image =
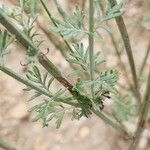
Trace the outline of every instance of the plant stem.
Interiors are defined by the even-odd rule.
[[[14,150],[16,149],[12,147],[5,142],[1,140],[0,141],[0,147],[5,150]]]
[[[120,67],[121,67],[123,71],[126,78],[127,83],[132,87],[128,74],[127,70],[126,72],[126,67],[124,63],[123,63],[121,59],[121,55],[119,51],[119,47],[115,38],[113,34],[111,33],[109,33],[110,37],[116,52],[116,54],[118,58]]]
[[[50,12],[47,7],[43,1],[44,0],[40,0],[41,3],[48,16],[51,21],[52,21],[53,25],[57,27],[57,25]],[[68,42],[65,40],[64,39],[62,35],[60,33],[60,35],[63,39],[65,43],[71,52],[72,52],[72,49]]]
[[[142,75],[145,65],[149,55],[150,51],[150,43],[149,41],[148,47],[143,60],[139,73],[139,77]]]
[[[92,82],[94,79],[94,70],[95,66],[94,61],[94,35],[93,37],[94,29],[94,4],[93,0],[89,0],[89,54],[90,68],[90,78]],[[94,85],[91,86],[91,92],[94,99],[94,91],[93,89]]]
[[[96,109],[92,109],[92,112],[98,116],[100,118],[109,124],[114,128],[121,133],[123,134],[121,135],[128,136],[129,136],[126,130],[121,126],[117,123],[115,122],[117,121],[114,121],[111,119],[105,114],[95,110]]]
[[[115,38],[114,33],[110,33],[109,31],[109,35],[111,39],[111,41],[114,47],[116,54],[118,58],[118,62],[120,69],[122,69],[126,82],[128,83],[130,88],[132,89],[133,93],[135,96],[136,97],[134,90],[134,88],[131,83],[128,72],[127,73],[126,67],[121,58],[121,51],[120,53],[118,42]],[[105,11],[104,13],[105,9],[104,11],[104,7],[105,6],[101,5],[102,14],[105,15]],[[109,26],[108,20],[107,22],[106,20],[106,25]]]
[[[8,28],[8,32],[9,30],[11,34],[15,35],[17,40],[26,48],[30,47],[29,46],[33,48],[33,49],[38,51],[37,47],[34,45],[30,39],[28,39],[26,35],[19,31],[18,31],[17,27],[13,25],[14,24],[10,21],[9,17],[8,17],[4,14],[2,9],[0,7],[0,22],[7,30]]]
[[[34,16],[35,16],[36,10],[36,2],[37,1],[33,0],[31,6],[30,4],[31,15]]]
[[[52,98],[52,94],[50,93],[51,92],[42,88],[39,88],[41,87],[37,85],[24,77],[19,75],[19,74],[6,67],[2,66],[0,66],[0,70],[2,71],[13,78],[29,87],[30,87],[35,90],[43,94],[44,95],[50,97],[48,98]],[[62,99],[58,99],[58,101],[61,101],[63,103],[70,104],[68,105],[77,106],[73,103],[69,103],[71,102]]]
[[[85,6],[86,0],[80,0],[81,1],[80,4],[83,11],[85,8]]]
[[[54,64],[42,53],[40,52],[38,56],[40,64],[55,78],[66,88],[72,93],[73,91],[73,86],[67,79],[64,74],[62,74]]]
[[[135,134],[134,138],[129,148],[129,150],[135,150],[137,147],[140,140],[140,139],[145,127],[146,121],[148,114],[148,113],[150,109],[150,66],[149,68],[149,72],[148,77],[146,90],[143,103],[141,110],[138,124]]]
[[[65,43],[63,41],[59,39],[59,35],[57,35],[54,33],[50,31],[46,28],[45,29],[45,25],[40,23],[41,22],[37,22],[37,26],[43,31],[41,32],[44,32],[47,38],[53,43],[56,48],[60,50],[60,52],[64,58],[67,58],[67,53],[69,50]]]
[[[131,71],[134,84],[135,89],[136,97],[139,103],[141,103],[141,99],[139,89],[137,76],[136,72],[135,65],[132,52],[130,41],[126,27],[122,16],[119,16],[115,18],[116,22],[120,32],[122,39],[124,43],[125,48],[128,58],[130,66]],[[117,4],[116,0],[109,0],[109,1],[111,5],[111,7],[115,6]]]
[[[85,95],[80,94],[80,92],[79,91],[75,91],[73,90],[73,86],[64,76],[57,68],[44,54],[40,52],[38,55],[38,59],[41,65],[55,78],[67,89],[68,89],[74,97],[75,94],[75,98],[80,101],[82,101],[83,97],[85,100]],[[26,35],[25,35],[16,28],[11,22],[9,18],[5,15],[3,13],[0,8],[0,22],[10,33],[15,35],[17,40],[25,47],[27,48],[30,47],[38,51],[39,51],[37,47],[28,39]],[[101,112],[98,113],[101,115],[96,114],[108,124],[113,127],[116,126],[118,126],[118,123],[112,121],[106,116]],[[1,69],[2,70],[9,75],[13,76],[16,79],[23,83],[26,83],[26,81],[24,81],[24,79],[16,77],[12,72],[5,68],[1,66],[0,70]],[[92,107],[90,103],[88,103],[87,107],[90,107],[88,108],[92,109]],[[87,101],[88,102],[91,102],[88,97],[86,97]],[[38,90],[36,86],[31,85],[32,87],[37,89]],[[66,102],[64,103],[69,103],[69,100],[68,102],[64,101]],[[46,95],[49,94],[44,92]],[[113,126],[112,124],[111,122],[113,122]],[[41,91],[42,92],[43,94],[43,91]],[[120,131],[122,130],[117,130]],[[29,84],[31,84],[30,82]],[[116,130],[116,127],[115,128]]]
[[[50,91],[47,91],[41,88],[35,84],[33,83],[29,80],[21,76],[8,68],[4,67],[5,66],[0,66],[0,70],[7,74],[8,75],[12,77],[18,81],[32,88],[33,89],[34,89],[39,92],[49,97],[53,97],[52,96],[49,92]]]
[[[56,33],[51,32],[44,27],[41,23],[37,22],[37,26],[44,32],[46,36],[54,45],[60,52],[62,56],[66,59],[68,58],[67,52],[68,53],[70,51],[66,44],[64,43],[65,42],[59,39],[59,35],[54,34]],[[78,69],[72,64],[70,64],[71,68],[75,70]]]

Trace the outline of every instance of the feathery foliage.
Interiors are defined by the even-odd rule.
[[[14,42],[15,38],[16,37],[8,35],[7,31],[5,30],[6,31],[1,31],[0,29],[0,65],[4,65],[4,55],[8,54],[9,52],[8,46],[13,42]]]
[[[117,116],[120,120],[125,121],[126,121],[137,114],[137,105],[133,103],[134,102],[130,99],[132,98],[128,96],[122,99],[120,99],[118,95],[113,95],[112,98],[113,96],[114,104],[114,108]]]
[[[83,25],[84,19],[84,15],[82,11],[79,7],[76,7],[76,9],[73,15],[71,16],[68,14],[62,9],[61,14],[63,15],[64,19],[63,21],[56,19],[55,20],[55,21],[57,25],[57,27],[55,27],[51,30],[58,33],[59,33],[63,36],[65,40],[67,40],[71,38],[79,40],[83,37],[85,33]]]
[[[22,32],[38,47],[40,46],[40,44],[44,41],[40,41],[35,38],[39,35],[35,29],[35,25],[34,23],[36,22],[38,15],[38,13],[34,11],[33,13],[32,9],[33,10],[32,8],[35,3],[35,0],[29,0],[23,1],[25,0],[20,0],[20,7],[17,7],[13,9],[9,8],[4,5],[2,7],[3,10],[8,17],[12,18],[18,27],[21,28]],[[35,50],[30,47],[28,47],[28,52],[27,50],[26,57],[27,61],[32,62],[36,61],[37,57],[38,51]],[[23,13],[26,12],[27,14],[27,15]],[[30,5],[31,7],[31,8],[29,7]]]
[[[38,16],[38,10],[37,6],[38,4],[36,0],[20,0],[20,5],[14,9],[9,8],[3,5],[0,9],[0,23],[4,26],[6,25],[7,30],[16,35],[17,37],[12,36],[5,31],[0,30],[0,69],[17,80],[26,85],[25,91],[32,92],[32,95],[29,99],[29,101],[37,101],[35,105],[28,110],[34,114],[33,121],[42,121],[44,127],[48,126],[51,120],[55,120],[56,128],[59,128],[67,111],[72,112],[71,119],[79,119],[82,117],[90,118],[93,112],[94,113],[117,130],[126,135],[128,135],[123,123],[136,114],[137,114],[138,108],[133,102],[133,97],[128,97],[122,98],[122,93],[118,93],[116,85],[119,78],[119,74],[117,70],[112,68],[104,70],[101,66],[105,61],[105,59],[101,51],[95,52],[94,40],[97,35],[98,39],[103,37],[99,29],[103,29],[107,31],[112,32],[110,27],[108,21],[115,18],[119,27],[121,34],[125,47],[131,49],[127,31],[122,16],[124,12],[122,9],[128,0],[122,0],[117,4],[115,6],[116,0],[108,0],[107,7],[104,8],[104,0],[89,0],[89,14],[87,14],[77,6],[74,13],[70,15],[58,4],[57,0],[54,1],[61,16],[62,16],[62,20],[54,18],[43,0],[39,0],[54,25],[51,29],[53,31],[60,34],[64,41],[70,49],[70,57],[66,59],[70,63],[80,68],[74,71],[77,73],[80,69],[80,75],[76,75],[76,81],[74,84],[70,83],[68,78],[48,59],[46,55],[40,52],[40,44],[44,41],[40,40],[37,40],[39,34],[36,30],[35,24]],[[38,68],[36,64],[26,73],[26,78],[5,67],[4,61],[4,57],[9,51],[8,46],[13,42],[15,38],[28,50],[26,54],[28,62],[39,62],[48,72],[44,73]],[[149,96],[149,76],[148,78],[147,87],[144,100],[145,100],[142,110],[143,114],[140,117],[141,122],[145,121],[149,107],[147,104]],[[129,60],[132,71],[135,88],[133,91],[138,91],[138,80],[136,80],[136,73],[132,56],[132,51],[128,55],[130,55]],[[113,100],[112,110],[115,111],[115,116],[113,114],[107,115],[104,102],[107,98]],[[55,91],[51,89],[54,79],[58,80],[63,87],[60,88]],[[82,38],[84,35],[88,35],[88,45],[83,44]],[[136,134],[139,136],[142,132],[137,128]],[[111,33],[111,38],[115,48],[116,44]],[[87,18],[89,22],[89,29],[86,29]],[[69,44],[72,40],[75,41],[73,45]],[[139,122],[140,129],[144,125]],[[138,93],[134,93],[136,97],[139,96]],[[110,117],[115,117],[116,120]],[[52,77],[49,76],[51,73]]]

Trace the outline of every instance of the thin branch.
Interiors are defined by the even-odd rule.
[[[60,50],[60,52],[64,58],[67,58],[67,53],[69,50],[65,43],[59,39],[58,35],[57,35],[54,33],[49,31],[49,30],[44,27],[46,26],[44,26],[39,22],[37,22],[37,26],[43,31],[49,40],[53,43],[56,48]]]
[[[94,58],[94,35],[93,37],[94,29],[94,4],[93,0],[89,0],[89,52],[90,66],[90,80],[93,81],[94,79],[94,69],[95,71],[94,67],[95,69]],[[91,90],[93,98],[94,98],[94,93],[93,86],[95,85],[92,85],[91,88]]]
[[[85,8],[86,0],[79,0],[81,1],[80,4],[83,11]]]
[[[41,23],[37,22],[37,26],[44,32],[46,36],[52,43],[60,52],[62,56],[66,59],[68,58],[68,55],[67,54],[70,50],[67,45],[66,45],[64,41],[60,40],[59,36],[56,34],[50,31],[44,27]],[[75,70],[78,69],[72,64],[70,64],[71,68]]]
[[[112,120],[110,117],[105,114],[98,111],[92,108],[92,112],[98,116],[100,118],[106,122],[114,128],[125,136],[130,137],[128,133],[125,128],[124,128],[120,125],[118,123],[114,123],[117,121]]]
[[[111,33],[109,33],[110,37],[116,52],[117,57],[118,57],[120,68],[121,66],[123,73],[124,71],[124,75],[126,79],[126,80],[130,87],[132,87],[128,74],[127,69],[126,71],[126,66],[125,65],[121,59],[121,55],[120,54],[118,45],[116,40],[113,34]]]
[[[57,27],[57,25],[50,12],[46,5],[43,1],[44,0],[40,0],[41,3],[48,16],[51,21],[52,21],[53,25]],[[71,52],[72,52],[72,49],[68,42],[65,40],[64,39],[62,35],[60,33],[60,35],[63,39],[65,43]]]
[[[0,141],[0,147],[4,149],[5,150],[15,150],[15,148],[14,148],[7,143],[1,140]]]
[[[115,38],[114,33],[109,32],[109,35],[114,48],[116,53],[116,55],[118,58],[118,63],[120,68],[123,72],[123,74],[127,83],[129,84],[129,86],[133,92],[133,93],[135,96],[136,97],[134,90],[134,86],[133,88],[131,81],[129,77],[129,75],[126,69],[126,67],[124,63],[121,58],[121,53],[120,52],[118,43],[119,43]],[[104,12],[105,10],[103,5],[101,5],[101,10],[103,15],[106,13]],[[106,20],[106,25],[109,26],[108,20],[107,22]]]
[[[145,65],[149,55],[150,51],[150,43],[149,41],[148,48],[147,49],[143,60],[142,63],[139,73],[139,77],[142,75]]]
[[[130,66],[131,71],[134,84],[135,88],[136,97],[139,103],[141,103],[141,99],[139,89],[137,76],[136,72],[135,63],[133,57],[131,46],[130,41],[126,27],[122,16],[119,16],[115,18],[116,22],[120,32],[122,39],[124,43],[125,48],[128,58]],[[117,4],[116,0],[109,0],[109,1],[111,5],[111,7],[115,6]]]
[[[142,134],[145,128],[145,126],[147,119],[148,113],[150,109],[150,65],[149,68],[149,72],[148,77],[146,90],[143,103],[141,110],[138,124],[135,134],[134,138],[129,148],[129,150],[135,150],[137,147],[140,140]]]
[[[44,54],[40,52],[38,55],[38,59],[41,65],[51,74],[64,86],[70,91],[73,96],[75,95],[76,99],[80,101],[82,101],[83,97],[85,100],[85,96],[84,96],[77,91],[74,91],[73,88],[72,84],[67,80],[57,68]],[[27,48],[30,47],[38,51],[38,49],[23,33],[18,30],[17,29],[11,22],[9,18],[5,15],[4,14],[2,10],[0,8],[0,22],[10,33],[15,35],[17,40],[25,47]],[[128,133],[123,129],[120,127],[119,127],[118,123],[117,123],[106,116],[105,115],[103,112],[95,112],[98,116],[108,124],[116,128],[114,129],[121,128],[117,130],[123,134],[124,134]],[[93,109],[90,103],[88,103],[88,106],[86,106],[91,108],[89,109]],[[87,97],[87,102],[91,102],[88,98]],[[4,68],[2,67],[0,68],[4,70]],[[22,81],[24,80],[19,80]],[[7,71],[6,73],[8,73]]]
[[[13,78],[29,87],[30,87],[35,90],[50,98],[52,98],[52,94],[50,93],[51,92],[42,88],[39,87],[41,86],[38,86],[34,83],[22,76],[8,68],[3,66],[0,66],[0,70],[2,71]],[[68,105],[76,106],[76,104],[62,99],[58,99],[57,101],[61,101],[63,103],[70,104]]]
[[[52,96],[49,92],[50,91],[45,90],[42,88],[41,88],[35,84],[33,83],[29,80],[21,76],[8,68],[5,67],[0,65],[0,70],[12,77],[18,81],[32,88],[33,89],[34,89],[39,92],[49,97],[53,97]]]
[[[62,74],[60,70],[47,58],[44,54],[40,52],[38,56],[38,59],[40,63],[52,76],[56,79],[66,88],[72,93],[73,93],[73,86],[67,79],[64,74]]]

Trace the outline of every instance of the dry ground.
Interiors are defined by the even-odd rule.
[[[27,102],[29,95],[22,90],[24,86],[5,74],[0,71],[0,139],[13,147],[17,150],[127,150],[130,141],[124,139],[113,129],[109,126],[105,124],[102,120],[93,115],[91,119],[84,118],[79,121],[71,121],[69,113],[66,118],[65,116],[61,129],[56,130],[53,121],[48,128],[42,128],[41,123],[34,123],[31,121],[32,115],[29,113],[27,111],[31,104]],[[150,12],[150,6],[145,5],[142,1],[138,0],[131,0],[126,8],[125,20],[128,25],[128,30],[132,32],[131,38],[132,42],[132,46],[134,50],[134,55],[136,63],[138,69],[140,66],[141,60],[140,60],[143,56],[149,39],[150,39],[149,33],[150,27],[148,23],[143,21],[145,16]],[[24,56],[25,52],[22,47],[16,44],[10,47],[11,53],[6,57],[7,66],[22,74],[23,74],[23,68],[20,64],[20,61],[24,61]],[[62,56],[60,52],[47,39],[43,46],[43,50],[49,47],[50,49],[48,56],[62,71],[67,72],[71,69],[68,64]],[[102,47],[102,49],[107,58],[107,66],[111,67],[116,65],[116,58],[114,55],[114,51],[110,43],[110,39],[103,39],[107,40]],[[146,132],[142,139],[140,143],[140,150],[148,150],[148,146],[146,146],[148,143],[148,132]],[[8,3],[9,6],[12,6],[11,0],[0,0],[0,3]],[[134,123],[131,122],[129,125],[131,130],[134,129]],[[49,0],[49,9],[53,8],[53,4]],[[70,6],[70,4],[66,3],[67,8],[69,4],[69,9],[73,8],[72,2]],[[46,18],[39,18],[40,22],[43,24],[47,21],[41,21]],[[126,57],[124,53],[122,57],[124,62],[126,62]],[[53,87],[55,90],[58,86],[57,82]],[[136,27],[138,24],[135,20],[137,19],[141,24]],[[61,0],[63,4],[66,1]],[[57,11],[52,9],[53,13]],[[45,33],[42,33],[43,38]],[[133,25],[135,29],[133,31]],[[145,69],[145,73],[147,72]]]

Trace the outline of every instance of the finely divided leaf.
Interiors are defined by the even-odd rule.
[[[136,114],[137,110],[137,105],[133,104],[132,99],[128,97],[125,97],[127,98],[121,100],[119,97],[120,96],[114,95],[112,95],[112,98],[114,102],[114,107],[116,114],[120,120],[121,119],[123,121],[127,121],[128,119]]]
[[[8,54],[9,53],[8,46],[12,43],[14,42],[15,38],[13,36],[9,36],[6,30],[5,31],[1,31],[0,29],[0,65],[4,65],[4,55]]]
[[[57,20],[54,21],[57,22],[57,27],[55,27],[51,30],[53,31],[61,34],[64,38],[65,39],[67,40],[73,38],[78,40],[82,38],[85,32],[83,26],[84,14],[83,16],[82,10],[78,7],[76,7],[76,11],[75,11],[74,15],[71,16],[66,14],[65,12],[64,19],[63,21]]]

